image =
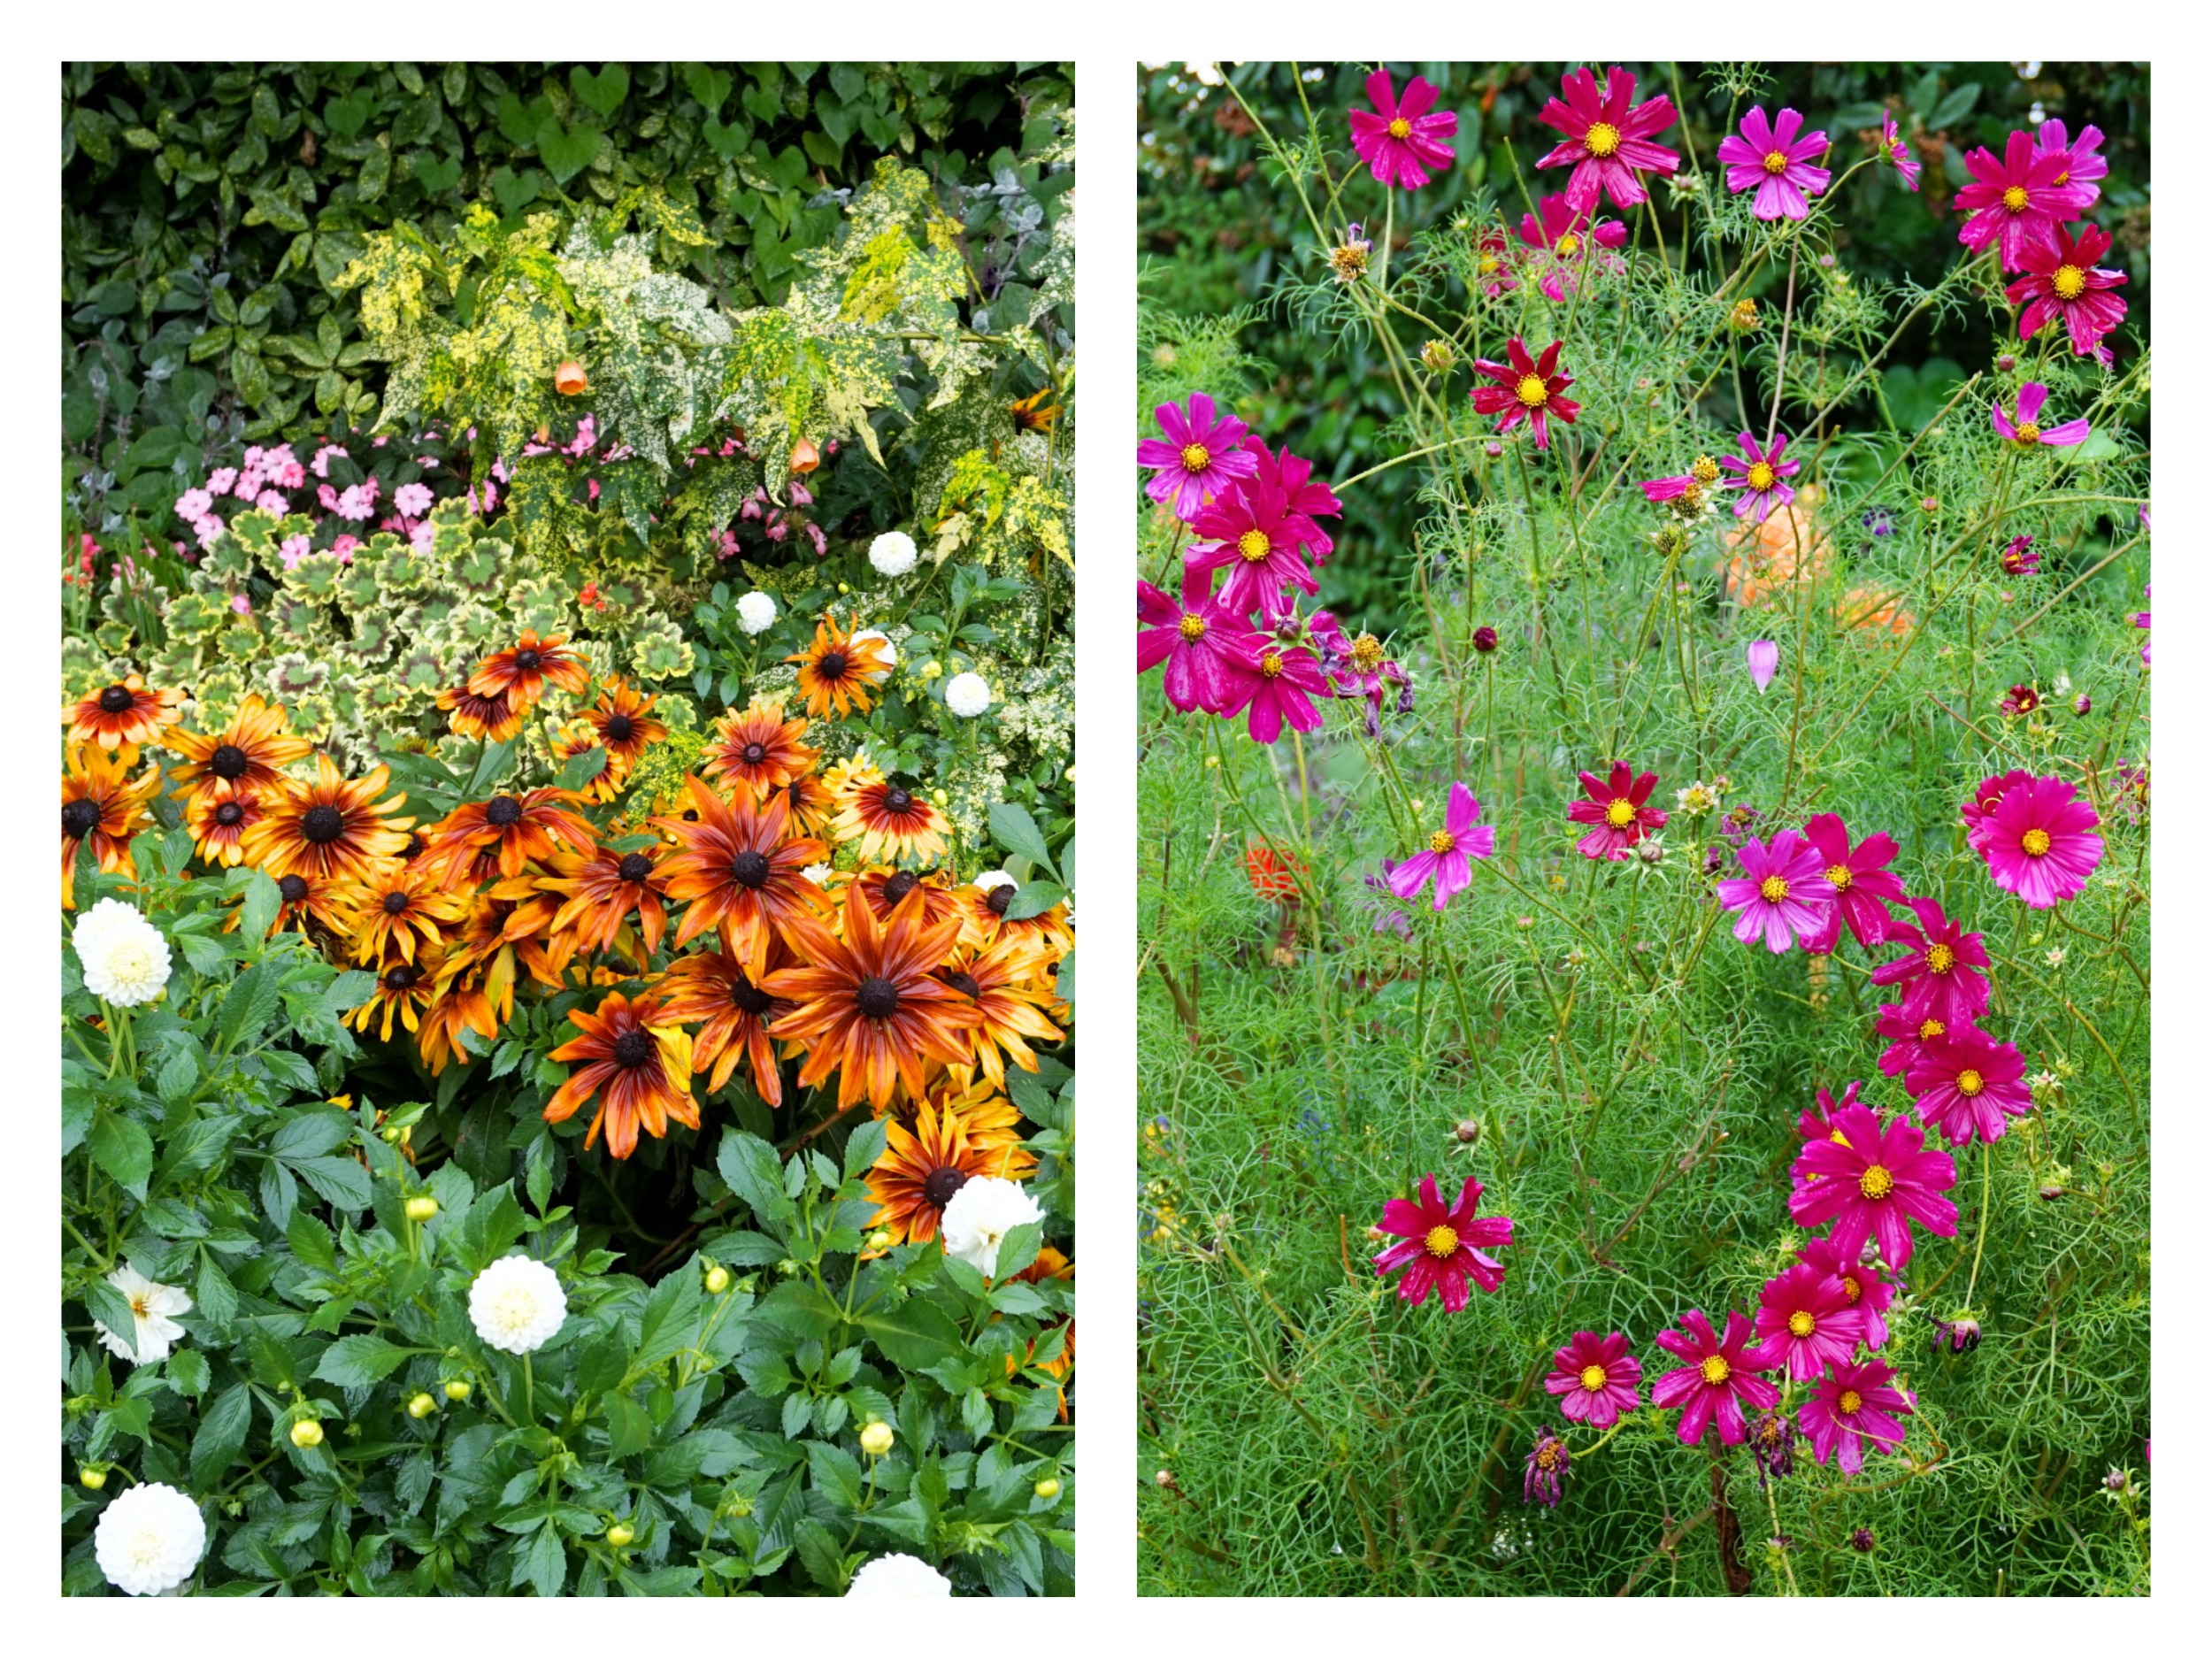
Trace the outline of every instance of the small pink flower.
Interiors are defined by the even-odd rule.
[[[1732,192],[1756,191],[1753,211],[1757,219],[1805,219],[1809,214],[1809,198],[1824,192],[1832,178],[1829,170],[1812,164],[1829,148],[1824,130],[1798,136],[1804,118],[1793,109],[1784,108],[1770,124],[1764,110],[1755,105],[1742,119],[1739,132],[1721,140],[1717,153]]]
[[[1921,164],[1911,158],[1909,148],[1900,135],[1898,125],[1886,107],[1884,111],[1877,152],[1880,158],[1894,167],[1909,190],[1917,192]]]
[[[272,489],[264,491],[255,499],[255,506],[259,510],[274,517],[281,518],[289,512],[290,505],[287,495],[276,490]]]
[[[1395,95],[1388,71],[1379,69],[1369,75],[1364,85],[1373,111],[1351,110],[1348,116],[1355,151],[1366,163],[1375,180],[1387,187],[1418,188],[1431,182],[1431,171],[1449,167],[1456,152],[1444,141],[1457,134],[1456,113],[1433,111],[1439,89],[1417,73],[1409,81],[1402,98]]]
[[[242,616],[251,614],[253,608],[250,597],[247,594],[242,592],[233,595],[229,603],[234,612]]]
[[[178,516],[188,521],[196,521],[209,513],[212,505],[212,495],[207,489],[193,488],[186,491],[175,500],[174,508]]]
[[[437,498],[430,493],[430,486],[426,484],[403,484],[392,493],[392,504],[411,518],[419,518],[430,510],[430,503]]]
[[[1778,645],[1773,641],[1757,640],[1750,642],[1746,649],[1748,672],[1756,689],[1763,694],[1774,678],[1778,664]]]
[[[311,464],[311,469],[318,479],[328,480],[328,462],[334,457],[349,458],[349,453],[344,448],[338,446],[324,446],[318,449]]]
[[[1495,828],[1477,823],[1481,809],[1479,802],[1463,782],[1455,781],[1450,787],[1444,828],[1430,834],[1425,849],[1394,866],[1386,879],[1391,891],[1401,899],[1410,900],[1433,877],[1433,908],[1440,912],[1450,900],[1471,883],[1472,860],[1494,856]]]

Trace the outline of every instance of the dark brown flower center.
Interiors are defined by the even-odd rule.
[[[919,883],[919,877],[912,871],[900,870],[887,878],[883,886],[883,896],[887,902],[895,905],[904,899]]]
[[[641,852],[632,852],[623,856],[618,864],[618,872],[620,879],[627,884],[645,881],[653,872],[652,862],[648,856]]]
[[[883,797],[883,804],[886,810],[892,813],[904,815],[913,808],[913,797],[910,792],[901,787],[894,787],[887,790]]]
[[[111,714],[123,712],[132,708],[135,700],[134,695],[126,686],[111,685],[101,692],[98,702],[102,710]]]
[[[414,985],[420,977],[419,969],[403,963],[392,966],[385,974],[383,982],[387,989],[396,992],[403,992]]]
[[[731,872],[733,879],[749,889],[757,890],[764,886],[769,878],[771,868],[769,859],[759,851],[747,850],[737,854],[732,862]]]
[[[941,1166],[933,1170],[923,1179],[922,1187],[924,1198],[934,1208],[941,1211],[949,1205],[952,1198],[966,1183],[969,1178],[966,1172],[952,1166]]]
[[[410,896],[405,891],[395,890],[386,894],[381,902],[381,908],[387,915],[396,917],[404,913],[410,906]]]
[[[62,833],[65,838],[81,840],[101,822],[102,811],[98,804],[88,798],[79,798],[64,803],[62,809]]]
[[[629,715],[618,712],[608,717],[603,728],[606,739],[611,741],[619,742],[626,741],[634,735],[634,723]]]
[[[756,1018],[764,1017],[772,1008],[774,999],[754,985],[740,969],[730,990],[730,997],[733,1003],[744,1012]]]
[[[856,994],[856,999],[861,1012],[872,1019],[883,1020],[891,1018],[899,1008],[900,995],[898,987],[887,978],[872,976],[861,980]]]
[[[745,745],[741,752],[742,757],[746,764],[755,765],[762,764],[765,759],[767,751],[764,746],[755,741]]]
[[[288,874],[280,879],[279,884],[280,893],[284,901],[290,903],[300,903],[308,898],[310,891],[309,883],[303,878],[296,874]]]
[[[235,780],[245,775],[250,766],[249,757],[243,749],[234,744],[224,743],[214,749],[208,764],[210,771],[217,776],[227,780]]]
[[[217,807],[213,817],[217,823],[227,827],[234,826],[242,821],[245,814],[243,806],[236,801],[226,801]]]
[[[535,672],[541,667],[541,659],[540,652],[534,649],[526,649],[517,651],[514,660],[518,668],[525,672]]]
[[[986,898],[986,904],[996,917],[1003,918],[1010,907],[1016,890],[1014,886],[1010,883],[997,886],[991,889]]]
[[[502,795],[495,796],[486,804],[485,818],[489,824],[501,827],[511,826],[519,821],[523,815],[523,809],[519,802],[511,795]]]
[[[971,975],[964,972],[955,971],[941,976],[947,984],[958,990],[972,1000],[978,997],[979,989],[977,980]]]
[[[611,1044],[612,1059],[618,1064],[627,1069],[634,1069],[643,1065],[651,1055],[652,1044],[649,1035],[641,1028],[622,1033]]]
[[[841,678],[847,671],[848,660],[844,653],[838,651],[829,651],[821,657],[817,666],[817,673],[825,680],[834,680]]]
[[[307,841],[319,845],[326,845],[339,840],[345,832],[344,818],[337,807],[327,803],[319,803],[308,809],[301,819],[301,832]]]

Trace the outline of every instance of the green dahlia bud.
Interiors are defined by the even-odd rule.
[[[406,1199],[404,1206],[404,1212],[408,1220],[419,1224],[427,1223],[439,1213],[440,1207],[437,1200],[426,1193]]]
[[[864,1451],[873,1456],[881,1456],[887,1454],[892,1448],[895,1438],[893,1429],[887,1424],[875,1420],[863,1428],[859,1436],[860,1444]]]
[[[705,1288],[710,1294],[720,1295],[728,1290],[732,1282],[730,1274],[727,1269],[718,1264],[709,1266],[705,1275]]]
[[[418,1420],[423,1419],[434,1414],[437,1409],[436,1400],[430,1394],[425,1392],[416,1394],[408,1403],[407,1409],[410,1416]]]
[[[105,1469],[98,1466],[84,1466],[80,1469],[78,1478],[81,1486],[89,1490],[97,1491],[104,1487],[107,1477]]]
[[[1048,1502],[1057,1497],[1061,1489],[1061,1483],[1057,1479],[1048,1477],[1036,1482],[1033,1488],[1034,1494],[1038,1499]]]
[[[326,1437],[319,1420],[306,1418],[295,1423],[288,1432],[291,1443],[299,1449],[311,1449],[321,1444]]]
[[[635,1535],[634,1530],[628,1523],[618,1521],[607,1528],[605,1534],[606,1541],[616,1548],[625,1548],[632,1543]]]
[[[455,1379],[447,1381],[443,1386],[443,1392],[449,1400],[456,1402],[465,1401],[472,1392],[472,1385],[465,1379]]]

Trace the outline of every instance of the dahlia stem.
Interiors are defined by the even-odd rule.
[[[531,1355],[526,1352],[522,1356],[526,1394],[526,1418],[534,1423],[534,1380]]]

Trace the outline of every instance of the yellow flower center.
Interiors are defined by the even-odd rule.
[[[1763,158],[1762,165],[1765,172],[1770,175],[1779,175],[1786,171],[1789,164],[1789,159],[1786,153],[1778,150],[1770,151]]]
[[[2022,211],[2028,206],[2028,193],[2023,186],[2014,185],[2006,189],[2002,197],[2003,204],[2008,211],[2016,213]]]
[[[1532,409],[1543,406],[1548,401],[1549,395],[1546,381],[1537,375],[1530,374],[1521,378],[1517,388],[1517,397],[1525,406]]]
[[[1449,853],[1455,847],[1455,839],[1448,831],[1440,829],[1432,833],[1428,840],[1430,851],[1440,854]]]
[[[1855,1390],[1847,1389],[1841,1393],[1837,1401],[1837,1410],[1840,1415],[1848,1416],[1857,1414],[1863,1403],[1862,1396]]]
[[[1557,1469],[1560,1460],[1560,1448],[1555,1441],[1548,1440],[1538,1448],[1535,1456],[1538,1468],[1542,1471],[1548,1471]]]
[[[1187,642],[1194,643],[1204,637],[1208,630],[1208,625],[1204,618],[1194,614],[1186,614],[1182,618],[1179,625],[1179,636]]]
[[[1617,828],[1625,828],[1636,818],[1636,808],[1629,799],[1616,797],[1608,804],[1605,815],[1608,825]]]
[[[1180,462],[1185,471],[1194,475],[1204,472],[1210,465],[1211,458],[1210,452],[1203,443],[1193,442],[1185,446],[1180,454]]]
[[[1959,1094],[1969,1098],[1978,1096],[1985,1088],[1985,1080],[1978,1070],[1969,1068],[1962,1071],[1955,1080]]]
[[[1755,493],[1770,490],[1776,483],[1776,475],[1774,468],[1765,461],[1753,463],[1747,473],[1747,483]]]
[[[2070,175],[2070,169],[2061,172],[2054,180],[2054,185],[2063,186],[2068,182]]]
[[[150,1304],[148,1296],[142,1294],[130,1298],[129,1304],[134,1316],[138,1318],[149,1317]]]
[[[1455,1254],[1460,1247],[1460,1239],[1455,1230],[1448,1225],[1440,1225],[1429,1230],[1425,1240],[1425,1248],[1428,1255],[1439,1260],[1448,1259]]]
[[[1701,1375],[1706,1383],[1717,1386],[1725,1382],[1731,1374],[1730,1363],[1723,1357],[1716,1354],[1703,1359],[1700,1366]]]
[[[1694,459],[1690,471],[1692,478],[1699,484],[1710,486],[1720,478],[1721,468],[1711,456],[1701,454]]]
[[[2022,839],[2022,849],[2028,856],[2039,857],[2048,853],[2052,841],[2047,832],[2039,827],[2031,829],[2024,833]]]
[[[1238,539],[1237,546],[1240,557],[1248,562],[1258,562],[1267,557],[1271,549],[1270,539],[1264,532],[1256,527],[1245,531]]]
[[[1622,141],[1618,129],[1609,123],[1599,122],[1590,126],[1585,135],[1586,149],[1591,156],[1602,158],[1612,156],[1618,149]]]
[[[2024,421],[2016,426],[2016,440],[2024,445],[2035,444],[2040,438],[2040,427],[2036,422]]]
[[[1829,1138],[1832,1143],[1848,1145],[1847,1139],[1840,1130],[1832,1130]]]
[[[1848,1302],[1855,1304],[1861,1299],[1863,1289],[1855,1277],[1847,1274],[1842,1276],[1842,1281]]]
[[[1496,256],[1486,254],[1480,257],[1479,260],[1479,271],[1485,275],[1494,274],[1501,268],[1501,262]]]
[[[1786,879],[1778,876],[1770,875],[1759,883],[1759,892],[1762,899],[1770,903],[1779,903],[1788,895],[1788,885]]]
[[[1403,141],[1409,138],[1412,130],[1410,122],[1402,117],[1389,121],[1386,130],[1389,136],[1395,140]]]
[[[1372,673],[1382,664],[1384,653],[1379,641],[1371,634],[1363,634],[1353,641],[1350,652],[1350,660],[1356,670],[1363,674]]]
[[[1827,867],[1824,872],[1825,878],[1839,892],[1848,891],[1852,886],[1853,877],[1852,872],[1847,865],[1839,864]]]
[[[1919,1040],[1928,1041],[1943,1035],[1946,1028],[1941,1021],[1932,1017],[1923,1020],[1918,1028]]]
[[[2080,268],[2071,265],[2063,265],[2057,269],[2051,279],[2053,290],[2060,298],[2070,300],[2077,298],[2083,293],[2086,286],[2086,273]]]
[[[1809,1312],[1801,1310],[1792,1313],[1788,1318],[1787,1325],[1792,1334],[1801,1339],[1811,1335],[1815,1329],[1815,1319]]]
[[[1261,656],[1259,666],[1263,677],[1271,680],[1279,676],[1283,672],[1284,659],[1279,652],[1270,650]]]
[[[1893,1188],[1893,1178],[1886,1169],[1876,1164],[1870,1166],[1863,1171],[1859,1179],[1859,1187],[1863,1196],[1870,1200],[1878,1200],[1887,1197]]]
[[[1579,237],[1571,232],[1561,236],[1556,245],[1558,253],[1563,257],[1571,257],[1578,251]]]
[[[1948,945],[1939,940],[1928,948],[1928,972],[1932,973],[1948,973],[1958,958]]]
[[[1585,1367],[1579,1374],[1580,1386],[1586,1391],[1594,1393],[1601,1390],[1606,1386],[1607,1373],[1603,1365],[1593,1363]]]

